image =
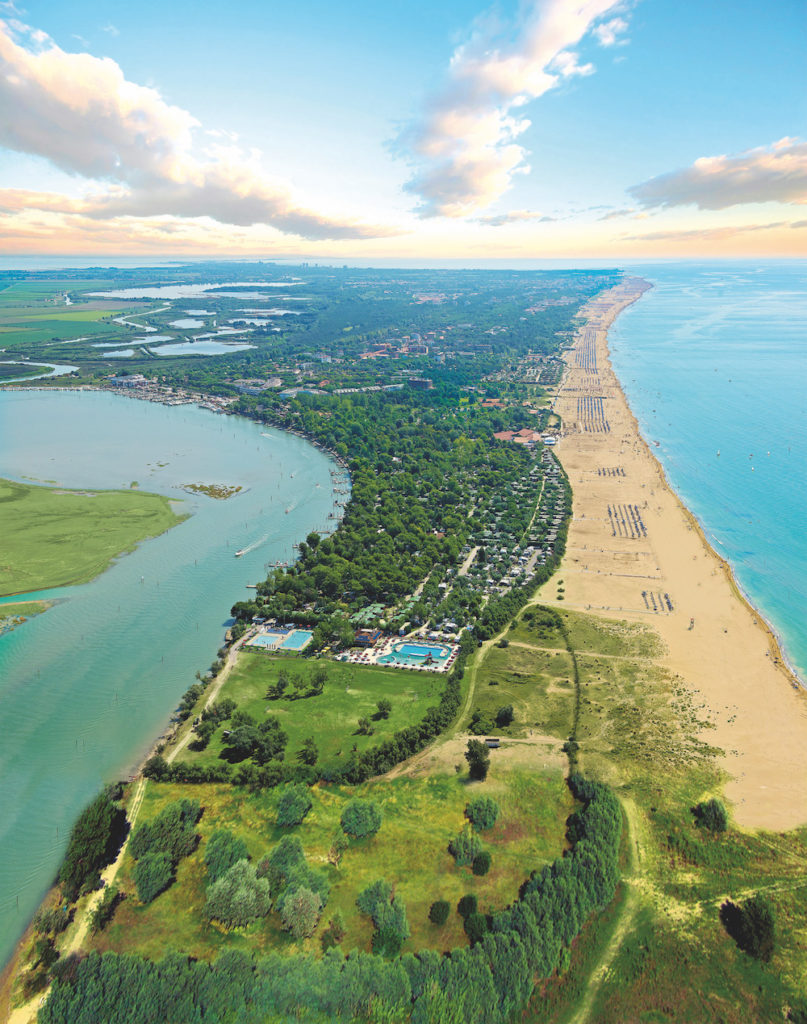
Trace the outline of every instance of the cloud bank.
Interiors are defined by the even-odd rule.
[[[644,207],[662,208],[693,204],[702,209],[717,210],[737,205],[772,201],[800,204],[807,203],[807,142],[786,137],[767,147],[760,147],[731,156],[704,157],[697,160],[690,167],[660,175],[629,189],[629,193]]]
[[[523,5],[517,22],[493,32],[480,27],[469,41],[454,50],[445,88],[431,100],[423,117],[400,136],[399,143],[413,156],[420,169],[404,188],[421,200],[417,211],[420,216],[464,217],[484,208],[508,190],[515,174],[529,172],[526,150],[516,141],[531,124],[518,110],[571,77],[591,75],[595,69],[591,63],[580,64],[579,54],[572,49],[590,32],[605,47],[617,42],[628,25],[622,17],[603,18],[625,7],[621,0],[533,0]]]
[[[122,216],[147,217],[170,215],[186,218],[209,217],[222,223],[243,226],[262,224],[309,239],[368,238],[397,233],[350,220],[335,220],[299,205],[287,186],[262,172],[258,153],[218,142],[199,147],[197,139],[201,125],[189,112],[167,103],[157,90],[128,81],[119,65],[111,59],[63,51],[43,34],[0,19],[0,146],[44,158],[65,172],[105,184],[76,208],[88,217],[105,218]]]

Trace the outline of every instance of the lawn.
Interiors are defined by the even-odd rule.
[[[261,723],[267,714],[277,715],[289,738],[285,756],[292,757],[307,737],[313,736],[318,746],[321,765],[346,760],[354,746],[361,751],[422,718],[428,708],[438,703],[445,686],[445,677],[437,674],[309,659],[246,649],[240,652],[238,662],[221,690],[219,698],[230,698]],[[294,699],[266,700],[267,688],[276,682],[281,668],[308,681],[313,670],[327,667],[328,677],[321,695]],[[219,728],[205,751],[197,752],[187,749],[181,755],[182,760],[209,763],[217,762],[226,743]],[[383,697],[393,704],[389,718],[377,718],[377,703]],[[359,717],[370,718],[373,735],[358,734]]]
[[[2,559],[0,566],[0,596],[29,592],[41,589],[85,582],[100,574],[116,556],[131,550],[143,539],[158,535],[181,521],[172,509],[168,497],[136,491],[72,491],[37,486],[0,479],[0,534],[3,538]]]
[[[283,834],[292,831],[299,835],[311,866],[326,873],[332,889],[317,932],[300,947],[319,952],[321,934],[335,910],[339,910],[347,927],[342,949],[369,949],[373,925],[355,906],[356,895],[379,877],[388,880],[405,903],[411,934],[403,951],[431,948],[445,950],[468,943],[459,917],[453,910],[443,928],[432,925],[427,918],[432,901],[443,898],[454,906],[463,894],[475,893],[484,912],[512,903],[529,872],[558,857],[564,848],[564,822],[575,806],[561,776],[511,771],[492,774],[486,782],[469,784],[465,776],[439,775],[424,779],[402,778],[367,784],[354,790],[317,786],[310,791],[315,804],[303,823],[293,830],[278,828],[275,822],[276,791],[250,795],[229,787],[149,784],[140,820],[151,818],[169,802],[185,796],[199,799],[205,810],[197,828],[203,839],[197,851],[179,864],[176,883],[148,906],[140,906],[134,896],[123,901],[110,927],[95,940],[95,948],[134,951],[158,958],[172,948],[200,957],[210,957],[226,947],[258,950],[299,948],[281,928],[277,915],[228,933],[205,920],[202,913],[205,896],[204,843],[214,829],[224,827],[243,837],[254,862],[271,851]],[[502,811],[494,829],[482,834],[484,846],[493,854],[490,874],[476,878],[468,868],[457,868],[447,848],[451,838],[462,828],[467,799],[483,794],[495,797]],[[372,840],[353,841],[337,869],[325,860],[344,805],[355,795],[376,800],[383,814],[382,828]],[[133,863],[127,854],[120,879],[126,892],[133,892],[130,873]]]

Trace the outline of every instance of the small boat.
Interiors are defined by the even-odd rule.
[[[235,558],[240,557],[244,555],[246,549],[242,549],[235,552]]]

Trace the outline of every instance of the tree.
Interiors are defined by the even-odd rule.
[[[507,705],[499,708],[496,713],[496,724],[500,727],[505,727],[510,725],[514,719],[514,710],[512,705]]]
[[[73,901],[85,884],[94,882],[100,869],[111,861],[125,834],[126,822],[125,814],[112,799],[110,792],[104,791],[85,808],[74,825],[63,861],[59,871],[58,879],[68,900]]]
[[[142,903],[147,904],[153,901],[159,894],[170,886],[174,877],[174,866],[168,854],[150,851],[146,853],[136,862],[133,872],[133,876],[137,891],[138,897]]]
[[[458,867],[471,865],[476,857],[482,852],[482,841],[468,822],[463,829],[449,844],[449,851],[453,856]]]
[[[209,919],[214,919],[229,927],[242,927],[259,918],[266,916],[271,908],[271,898],[269,884],[265,879],[257,877],[255,866],[246,860],[240,860],[229,868],[230,869],[211,885],[208,891],[204,912]]]
[[[465,756],[469,766],[469,774],[472,779],[479,780],[483,780],[487,777],[490,759],[490,754],[486,745],[480,741],[476,740],[469,740]]]
[[[382,817],[379,807],[372,801],[352,800],[344,809],[340,819],[342,828],[345,833],[355,839],[367,838],[374,835],[379,831],[382,821]]]
[[[742,950],[757,959],[767,962],[771,959],[775,946],[775,920],[772,906],[764,895],[757,894],[740,904],[736,904],[731,901],[725,901],[720,910],[720,918],[728,933]]]
[[[477,912],[473,912],[465,918],[464,927],[467,935],[472,945],[482,941],[482,940],[489,930],[486,916]]]
[[[397,955],[403,943],[410,934],[404,903],[394,893],[392,886],[380,878],[360,893],[356,901],[359,910],[372,917],[375,927],[372,946],[374,954],[389,957]]]
[[[372,735],[374,731],[369,718],[365,716],[358,719],[358,726],[357,731],[359,735]]]
[[[309,812],[313,803],[308,788],[304,785],[300,783],[286,786],[282,790],[278,801],[277,816],[277,824],[282,827],[292,827],[300,824]]]
[[[696,824],[700,827],[704,828],[713,833],[722,833],[727,829],[728,817],[724,804],[719,800],[714,798],[707,801],[699,803],[693,808]]]
[[[349,841],[344,832],[340,831],[334,835],[327,857],[329,863],[338,868],[344,853],[347,849],[349,845]]]
[[[476,895],[472,894],[467,894],[459,899],[457,906],[457,913],[464,919],[477,911],[478,903]]]
[[[386,698],[381,698],[377,704],[377,717],[381,719],[388,719],[392,710],[392,704],[390,700]]]
[[[280,915],[285,929],[289,931],[295,939],[299,940],[312,934],[318,923],[322,908],[322,901],[320,895],[305,887],[301,887],[295,891],[283,901]]]
[[[441,926],[446,923],[450,910],[450,905],[447,901],[439,900],[432,903],[429,912],[429,920],[436,925]]]
[[[491,855],[488,851],[483,850],[474,857],[472,864],[472,871],[475,876],[483,876],[487,874],[491,865]]]
[[[110,885],[105,890],[101,898],[90,916],[90,926],[93,933],[103,930],[112,918],[116,909],[122,898],[116,886]]]
[[[499,812],[499,806],[493,798],[486,796],[482,796],[469,801],[465,809],[465,815],[477,831],[485,831],[491,829],[495,825]]]
[[[316,765],[319,755],[318,747],[313,737],[308,737],[303,741],[301,749],[297,752],[297,759],[302,763],[312,766]]]
[[[325,951],[339,945],[344,937],[346,931],[343,919],[341,913],[337,910],[329,922],[328,928],[323,932],[321,940],[323,951]]]
[[[204,861],[207,871],[208,885],[215,882],[220,878],[234,865],[240,861],[248,859],[248,852],[244,840],[225,829],[218,829],[212,833],[205,846]]]

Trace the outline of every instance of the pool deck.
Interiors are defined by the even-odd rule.
[[[433,641],[411,637],[404,638],[396,636],[382,638],[372,647],[351,649],[346,656],[342,656],[341,660],[354,664],[369,665],[376,665],[403,670],[438,672],[444,673],[450,671],[459,653],[459,645],[455,643],[446,641]],[[424,646],[448,648],[451,652],[450,657],[443,662],[429,665],[423,664],[401,664],[381,662],[381,658],[395,653],[395,647],[402,643],[415,644]]]

